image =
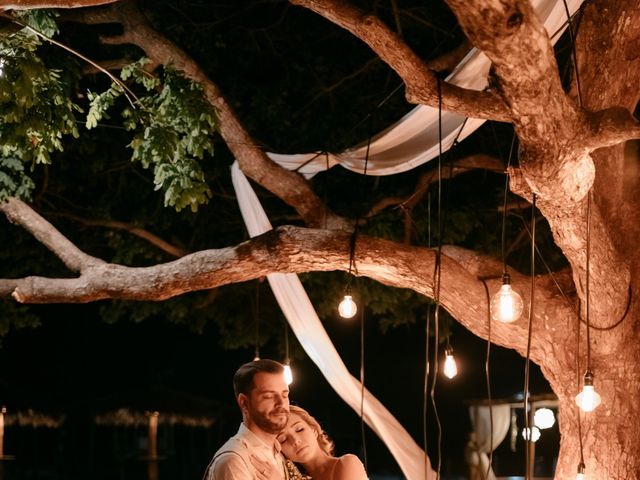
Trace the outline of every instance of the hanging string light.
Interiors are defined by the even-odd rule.
[[[287,385],[291,385],[293,382],[293,375],[292,370],[290,365],[289,348],[288,329],[288,324],[285,320],[284,326],[285,324],[285,352],[284,371],[284,375]]]
[[[491,304],[491,308],[492,318],[503,323],[511,323],[519,319],[523,310],[523,301],[521,297],[517,292],[513,290],[510,284],[510,275],[504,271],[502,278],[503,283],[499,291],[492,297]]]
[[[343,300],[339,303],[338,309],[340,316],[346,319],[353,318],[357,312],[357,305],[353,299],[350,286],[352,275],[352,271],[355,265],[355,252],[356,232],[355,230],[351,237],[350,245],[348,279]]]
[[[458,374],[457,364],[455,359],[453,349],[450,344],[447,344],[445,351],[445,358],[443,368],[443,373],[447,378],[452,379]]]
[[[590,258],[590,221],[591,199],[591,190],[587,195],[587,222],[586,245],[586,319],[587,345],[587,367],[583,379],[583,389],[576,397],[576,404],[585,412],[591,412],[601,404],[601,396],[595,391],[594,384],[594,375],[591,369],[590,352]]]
[[[507,172],[505,183],[503,202],[501,242],[501,251],[503,268],[502,285],[500,289],[492,298],[490,306],[492,320],[506,323],[516,322],[522,313],[523,307],[523,302],[521,296],[511,288],[511,278],[507,271],[505,247],[506,243],[506,225],[507,195],[509,188],[509,176]],[[512,141],[511,149],[507,163],[507,169],[509,168],[515,140],[515,135]]]

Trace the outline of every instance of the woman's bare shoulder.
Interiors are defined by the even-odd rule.
[[[340,456],[334,469],[333,480],[366,480],[368,478],[363,465],[359,458],[352,454],[348,454]]]

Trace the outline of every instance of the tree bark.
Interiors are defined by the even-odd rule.
[[[35,9],[56,8],[67,8],[69,9],[83,7],[90,7],[108,4],[116,2],[120,0],[54,0],[50,1],[34,0],[13,0],[9,1],[0,1],[0,9],[10,10],[8,9],[23,10]]]

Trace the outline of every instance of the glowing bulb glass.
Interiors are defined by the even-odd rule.
[[[0,58],[0,76],[1,78],[4,74],[4,59]]]
[[[553,411],[547,408],[541,408],[536,410],[534,416],[534,425],[540,429],[546,429],[552,427],[555,423],[555,417]]]
[[[357,313],[357,306],[353,300],[351,295],[345,295],[343,300],[340,303],[338,308],[340,316],[346,319],[351,318]]]
[[[535,426],[530,429],[526,428],[525,427],[522,431],[522,435],[523,439],[528,440],[529,434],[528,436],[528,431],[531,430],[531,441],[535,443],[540,437],[540,431],[537,426],[536,428]]]
[[[444,375],[450,379],[454,378],[458,373],[456,361],[453,355],[453,351],[445,353],[445,358],[443,370]]]
[[[510,323],[516,321],[521,315],[523,308],[523,302],[521,296],[511,288],[510,284],[505,283],[493,297],[491,301],[491,315],[494,320],[506,323]]]
[[[292,370],[289,364],[288,363],[284,365],[284,373],[285,381],[287,385],[291,385],[293,381],[293,377]]]
[[[576,478],[576,480],[586,480],[586,477],[584,473],[577,473]]]
[[[584,385],[581,393],[576,396],[576,402],[579,407],[585,412],[590,412],[600,405],[601,401],[601,396],[597,393],[592,385]]]

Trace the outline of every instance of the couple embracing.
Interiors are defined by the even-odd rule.
[[[237,402],[242,412],[243,419],[237,434],[229,439],[215,454],[205,473],[205,480],[366,480],[367,476],[362,463],[355,455],[333,456],[333,445],[316,420],[302,408],[289,405],[289,389],[284,377],[284,366],[272,360],[263,359],[243,364],[234,375],[233,384]],[[301,467],[305,474],[301,474],[297,466]]]

